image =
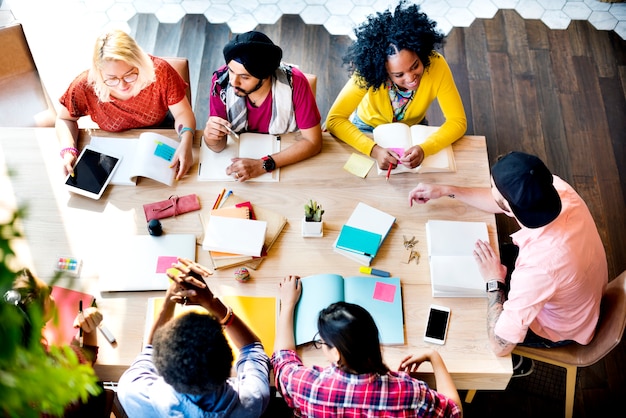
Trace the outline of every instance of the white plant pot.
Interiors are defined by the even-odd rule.
[[[308,222],[302,217],[302,237],[323,237],[323,221],[317,222]]]

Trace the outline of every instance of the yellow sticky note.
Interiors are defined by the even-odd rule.
[[[348,160],[343,168],[350,173],[362,178],[366,177],[369,171],[374,164],[374,160],[361,154],[352,153]]]

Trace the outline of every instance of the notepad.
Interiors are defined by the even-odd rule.
[[[395,217],[385,212],[361,202],[359,202],[345,224],[351,227],[356,228],[376,234],[380,235],[379,249],[395,222]],[[334,251],[347,257],[361,264],[369,266],[373,258],[372,256],[366,255],[340,248],[337,246],[338,238],[333,245]]]
[[[208,148],[203,140],[201,141],[200,158],[198,172],[198,181],[237,181],[234,177],[226,174],[226,169],[232,162],[232,158],[248,158],[259,159],[265,156],[274,154],[280,151],[280,138],[274,135],[257,133],[246,132],[239,135],[241,139],[234,141],[229,134],[227,141],[227,146],[220,152],[215,152]],[[279,177],[280,169],[278,168],[271,172],[265,173],[260,176],[247,180],[251,182],[275,182],[279,181]]]
[[[486,223],[480,222],[446,221],[442,220],[429,220],[426,224],[427,245],[433,297],[486,297],[485,284],[473,255],[475,244],[478,239],[489,242],[489,237]]]
[[[218,251],[226,253],[232,253],[250,256],[261,256],[268,222],[256,220],[235,218],[212,215],[207,222],[203,244],[203,249],[211,251]]]
[[[338,238],[336,245],[337,248],[353,252],[359,254],[371,257],[375,257],[382,240],[382,236],[376,233],[357,228],[347,225],[343,225]]]
[[[410,126],[399,122],[378,125],[373,131],[373,137],[376,143],[382,147],[394,150],[398,154],[402,156],[405,150],[415,145],[418,145],[426,141],[429,136],[438,131],[440,127],[436,126],[416,125]],[[391,174],[396,174],[404,172],[424,173],[433,172],[452,172],[456,171],[456,167],[453,150],[451,146],[447,146],[436,154],[427,156],[419,166],[411,169],[399,163],[396,168],[391,170]],[[379,175],[386,175],[387,170],[381,170],[377,165],[377,171]]]

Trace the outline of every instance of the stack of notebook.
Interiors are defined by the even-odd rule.
[[[334,251],[362,264],[369,266],[389,232],[395,221],[395,217],[387,213],[361,202],[360,201],[347,221],[343,226],[339,235],[333,246]]]
[[[283,215],[250,203],[237,196],[230,196],[222,208],[212,210],[209,214],[204,216],[205,224],[205,235],[203,241],[203,249],[208,250],[215,269],[244,265],[256,270],[286,225],[287,220]]]

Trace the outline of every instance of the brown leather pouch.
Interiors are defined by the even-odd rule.
[[[160,219],[174,216],[201,209],[199,198],[196,194],[190,194],[183,196],[172,195],[169,199],[162,201],[145,204],[143,206],[147,222],[153,219]]]

